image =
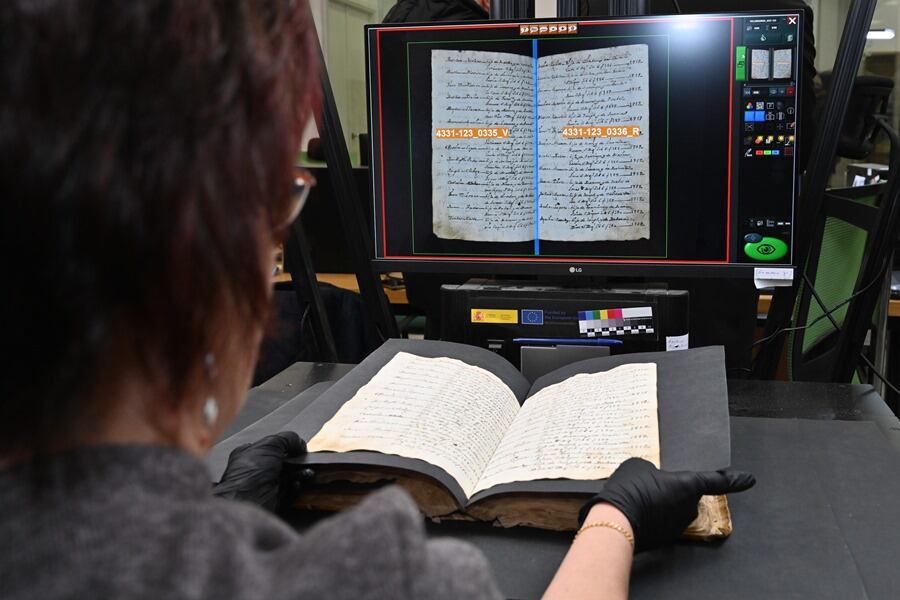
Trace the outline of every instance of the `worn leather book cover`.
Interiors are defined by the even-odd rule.
[[[325,467],[319,469],[312,487],[304,493],[295,506],[302,509],[336,512],[353,506],[374,490],[386,485],[396,484],[408,491],[422,511],[424,515],[437,522],[444,520],[462,520],[488,522],[498,527],[524,526],[559,531],[574,531],[578,529],[577,515],[581,507],[590,495],[577,493],[531,494],[526,492],[506,494],[484,499],[461,508],[453,496],[439,483],[430,477],[412,472],[381,470],[376,467],[342,468],[332,469]],[[726,496],[703,496],[698,505],[698,516],[684,532],[683,538],[701,541],[709,541],[728,537],[732,531],[732,523]]]

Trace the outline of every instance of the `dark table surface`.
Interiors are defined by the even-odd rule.
[[[324,382],[335,381],[351,370],[355,365],[350,364],[298,362],[260,385],[250,389],[246,397],[245,405],[220,438],[226,438],[241,430],[271,412],[313,385]]]
[[[895,568],[894,559],[900,552],[900,423],[870,385],[857,385],[729,380],[733,466],[754,471],[759,482],[753,490],[730,497],[735,533],[722,544],[679,544],[675,547],[636,556],[632,576],[632,598],[766,597],[791,598],[900,598],[900,569]],[[431,535],[461,538],[480,548],[491,564],[502,591],[510,598],[539,598],[571,542],[571,534],[523,528],[499,529],[486,524],[458,522],[426,525]],[[298,363],[248,393],[247,405],[229,431],[239,431],[316,383],[335,380],[352,368],[352,364]],[[300,529],[319,516],[296,512],[285,516]]]

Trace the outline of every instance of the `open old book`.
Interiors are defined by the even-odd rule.
[[[500,52],[444,50],[431,50],[432,156],[432,232],[439,238],[472,241],[519,242],[537,239],[581,242],[650,239],[649,158],[649,99],[648,46],[644,43],[537,56]]]
[[[720,348],[628,355],[580,361],[542,377],[532,385],[502,357],[483,349],[446,342],[391,340],[279,429],[295,430],[308,441],[309,453],[301,463],[314,466],[317,485],[300,499],[304,507],[335,510],[353,504],[372,488],[398,482],[411,493],[425,514],[434,518],[487,520],[503,526],[524,525],[561,530],[577,528],[576,512],[588,496],[602,489],[603,481],[623,460],[637,455],[670,470],[723,468],[731,462],[723,354]],[[694,534],[705,539],[731,533],[725,498],[704,501]]]

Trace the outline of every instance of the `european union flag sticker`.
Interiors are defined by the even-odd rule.
[[[543,310],[529,309],[522,309],[521,314],[521,323],[528,325],[543,325],[544,323]]]

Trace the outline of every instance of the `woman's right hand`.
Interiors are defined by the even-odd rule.
[[[704,472],[683,471],[671,472],[659,470],[650,462],[637,458],[631,458],[622,463],[606,482],[603,491],[594,497],[582,508],[579,521],[583,523],[591,507],[600,502],[606,502],[618,509],[628,520],[633,530],[635,541],[635,552],[651,549],[674,542],[697,516],[698,503],[702,495],[718,495],[743,491],[755,485],[755,479],[752,473],[730,469]]]

